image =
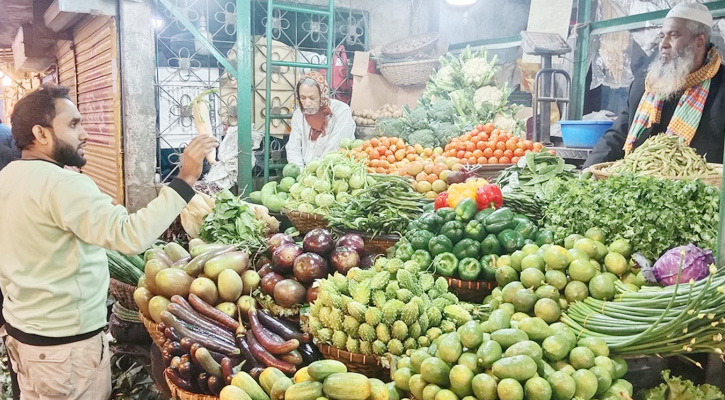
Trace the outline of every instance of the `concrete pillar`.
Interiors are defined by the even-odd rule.
[[[156,124],[157,110],[155,98],[155,39],[152,18],[155,12],[153,0],[120,0],[118,21],[120,40],[120,57],[122,88],[122,114],[125,192],[126,206],[130,211],[135,211],[143,207],[151,200],[157,196],[154,180],[156,161]]]

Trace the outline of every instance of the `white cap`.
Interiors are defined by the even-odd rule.
[[[679,18],[698,22],[707,26],[708,27],[712,27],[713,23],[713,18],[711,13],[707,7],[700,3],[683,3],[685,2],[676,4],[666,15],[666,18]]]

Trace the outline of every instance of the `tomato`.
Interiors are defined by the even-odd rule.
[[[476,129],[479,131],[485,131],[485,126],[487,125],[482,124],[480,124],[476,126]]]
[[[511,161],[511,162],[515,164],[518,163],[519,159],[520,158],[516,156],[512,158]]]
[[[473,156],[479,158],[477,157],[481,157],[483,155],[483,151],[478,149],[477,149],[472,152],[472,154]]]
[[[506,145],[507,149],[512,151],[516,149],[517,147],[518,141],[515,139],[513,138],[506,141]]]
[[[493,151],[493,156],[497,158],[499,158],[503,156],[504,154],[503,150],[498,149]]]
[[[506,146],[505,142],[501,141],[498,141],[496,144],[496,149],[498,149],[502,151],[506,150]]]
[[[486,123],[483,127],[484,132],[488,133],[486,134],[491,134],[491,133],[495,128],[494,124],[490,122],[488,123]]]
[[[525,149],[532,150],[533,148],[533,142],[530,140],[525,140],[524,142],[525,146]]]
[[[500,133],[501,132],[497,129],[493,129],[490,134],[490,135],[494,136],[498,136]]]
[[[507,164],[511,163],[511,161],[509,157],[504,156],[499,159],[499,163],[503,164]]]
[[[483,150],[483,156],[489,158],[492,156],[493,156],[494,151],[490,148],[487,148]]]
[[[370,139],[370,144],[374,147],[376,147],[380,145],[380,142],[378,138],[374,138]]]
[[[477,157],[473,156],[469,157],[468,160],[469,164],[476,164],[477,162]]]
[[[486,142],[483,140],[479,140],[476,145],[477,149],[482,151],[486,149]]]
[[[520,157],[524,155],[524,150],[520,148],[516,148],[513,153],[514,157]]]
[[[513,152],[514,151],[506,149],[508,150],[505,150],[503,155],[509,158],[509,160],[512,156],[513,158]]]
[[[498,164],[498,160],[497,157],[490,157],[488,160],[488,164]]]
[[[478,158],[477,161],[478,164],[486,164],[488,163],[488,159],[486,157],[482,156]]]
[[[540,151],[543,147],[543,145],[542,144],[537,142],[533,144],[533,150],[538,151]]]
[[[462,159],[463,159],[466,153],[464,150],[459,150],[456,155],[457,158]]]
[[[473,143],[469,141],[467,141],[466,144],[466,150],[469,152],[471,152],[476,149],[476,145]]]

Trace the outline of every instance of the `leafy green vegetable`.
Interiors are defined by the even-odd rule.
[[[725,396],[717,387],[707,384],[697,386],[688,380],[684,380],[680,377],[670,377],[670,370],[665,370],[661,373],[665,382],[656,387],[644,392],[641,398],[644,400],[724,400]]]
[[[719,214],[719,190],[700,181],[686,180],[669,180],[643,176],[623,175],[601,180],[572,180],[555,184],[550,193],[550,202],[544,216],[545,225],[555,232],[557,241],[562,241],[568,234],[584,232],[591,227],[600,227],[610,241],[619,238],[627,239],[636,251],[650,259],[656,259],[669,248],[688,243],[693,243],[702,248],[716,250],[716,243]]]
[[[265,235],[266,226],[263,221],[256,218],[254,211],[249,204],[241,200],[228,190],[222,190],[216,194],[216,200],[214,210],[205,218],[200,235],[201,239],[208,243],[236,244],[244,248],[258,250],[265,247]]]

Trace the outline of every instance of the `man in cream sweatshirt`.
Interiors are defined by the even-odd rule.
[[[145,208],[132,215],[121,205],[113,205],[110,197],[102,193],[88,176],[64,169],[65,166],[81,167],[86,163],[84,150],[89,136],[82,126],[81,114],[68,97],[68,88],[45,86],[20,100],[15,107],[11,119],[13,136],[22,154],[21,159],[12,162],[0,172],[0,252],[4,259],[0,267],[0,286],[4,294],[3,315],[6,321],[6,345],[18,377],[22,399],[108,399],[111,392],[111,377],[108,346],[103,331],[106,324],[106,298],[110,279],[104,247],[129,254],[140,254],[167,229],[194,195],[192,187],[200,175],[205,155],[217,145],[214,137],[198,136],[186,147],[179,175]]]

